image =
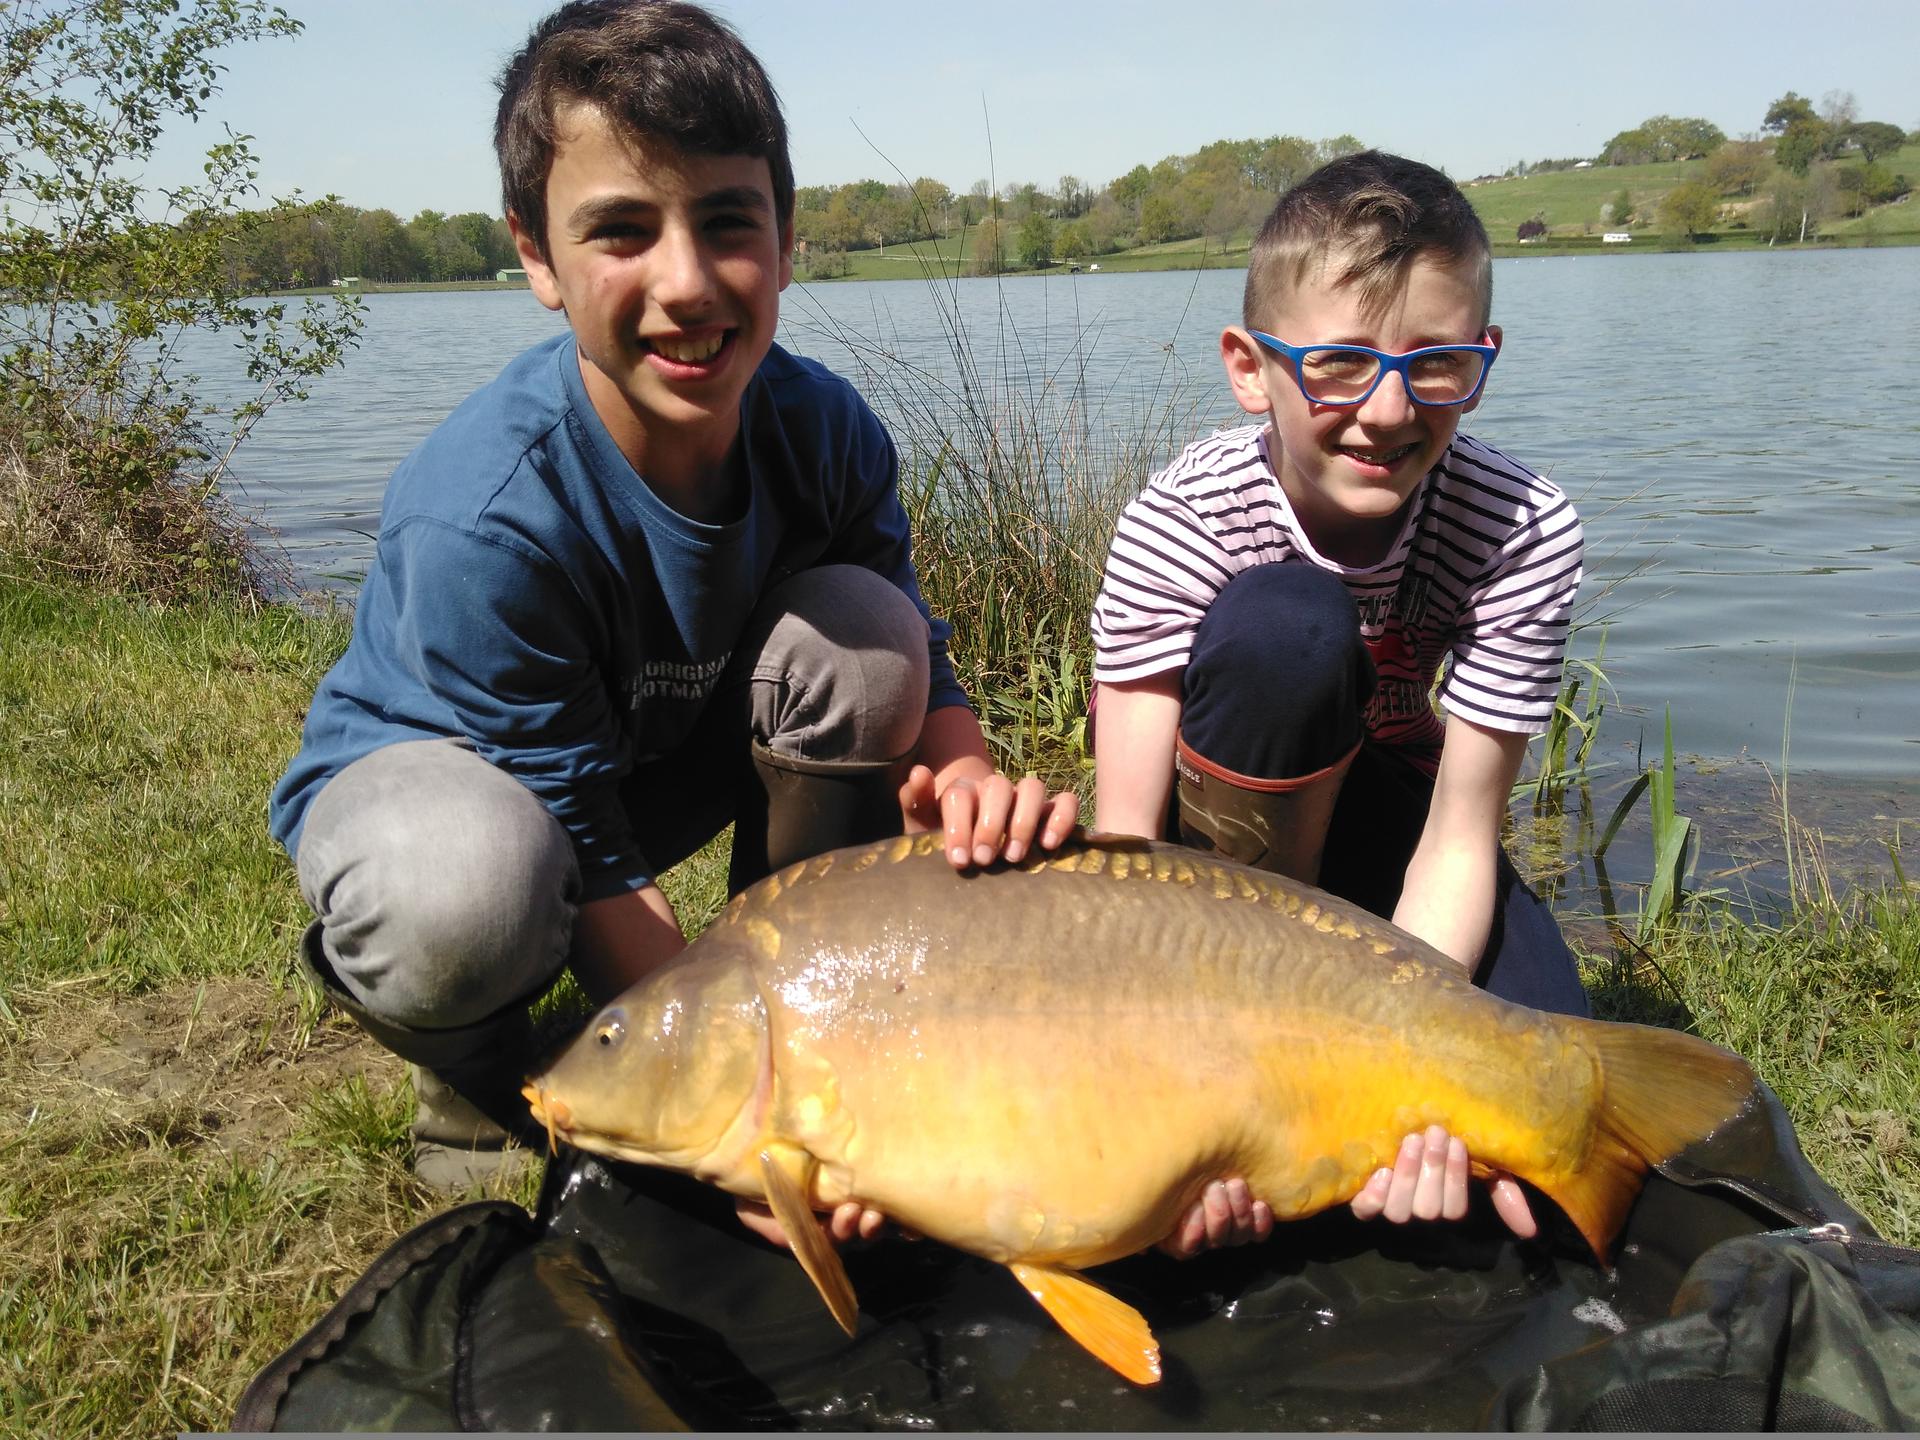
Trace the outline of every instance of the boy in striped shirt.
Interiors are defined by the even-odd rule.
[[[1575,965],[1547,908],[1518,877],[1500,847],[1500,826],[1528,737],[1545,729],[1555,701],[1583,552],[1579,519],[1558,488],[1493,448],[1456,432],[1476,403],[1503,335],[1492,323],[1488,236],[1462,193],[1436,169],[1372,151],[1331,162],[1280,198],[1250,252],[1242,323],[1223,330],[1220,352],[1237,401],[1264,422],[1195,441],[1127,509],[1117,529],[1092,622],[1097,653],[1096,824],[1099,831],[1170,837],[1327,888],[1412,931],[1458,962],[1494,994],[1549,1010],[1588,1012]],[[1464,1211],[1469,1157],[1456,1139],[1414,1135],[1354,1204],[1358,1213],[1455,1217]],[[1217,1244],[1253,1236],[1256,1210],[1239,1186],[1229,1207],[1210,1195],[1203,1237]],[[1495,1184],[1495,1204],[1511,1226],[1531,1233],[1524,1200],[1510,1180]],[[1202,1240],[1199,1209],[1185,1231],[1189,1250]],[[1444,665],[1439,716],[1427,698]]]

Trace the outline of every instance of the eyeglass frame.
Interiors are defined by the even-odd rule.
[[[1291,345],[1266,332],[1249,328],[1247,333],[1264,347],[1282,356],[1289,362],[1291,377],[1309,403],[1330,408],[1353,408],[1365,403],[1389,373],[1399,373],[1405,393],[1414,404],[1429,408],[1465,407],[1479,397],[1499,350],[1498,346],[1490,343],[1431,345],[1396,354],[1355,343],[1320,342],[1302,346]],[[1379,367],[1372,381],[1360,395],[1350,400],[1322,400],[1308,394],[1300,378],[1300,367],[1303,356],[1319,351],[1344,351],[1372,355]],[[1477,382],[1469,394],[1457,400],[1425,400],[1415,394],[1408,363],[1414,358],[1439,351],[1468,351],[1482,355],[1484,363]]]

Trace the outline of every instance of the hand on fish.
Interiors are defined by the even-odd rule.
[[[1379,1168],[1349,1205],[1359,1220],[1382,1218],[1397,1224],[1413,1219],[1457,1221],[1466,1215],[1471,1164],[1465,1144],[1439,1126],[1405,1136],[1393,1166]],[[1267,1239],[1274,1220],[1266,1203],[1252,1197],[1243,1179],[1212,1182],[1174,1231],[1158,1247],[1176,1259],[1186,1259],[1210,1249],[1231,1247]],[[1539,1231],[1523,1191],[1511,1177],[1498,1173],[1487,1177],[1496,1212],[1515,1235],[1530,1239]]]
[[[1413,1133],[1404,1138],[1393,1167],[1378,1169],[1349,1206],[1359,1219],[1383,1218],[1398,1224],[1410,1219],[1460,1220],[1466,1213],[1471,1163],[1464,1143],[1436,1124],[1423,1134]],[[1516,1180],[1502,1172],[1486,1176],[1496,1213],[1515,1235],[1525,1240],[1539,1233],[1528,1202]]]
[[[887,1226],[886,1217],[880,1212],[848,1200],[829,1214],[819,1216],[823,1233],[836,1244],[843,1244],[854,1239],[869,1240],[876,1238]],[[790,1246],[790,1239],[769,1206],[762,1202],[743,1198],[736,1201],[736,1214],[743,1226],[759,1237],[779,1246]],[[893,1232],[901,1238],[920,1239],[917,1234],[896,1226]]]
[[[1002,856],[1010,862],[1019,862],[1035,847],[1056,850],[1074,831],[1079,799],[1070,789],[1049,796],[1044,782],[1030,774],[1017,783],[998,770],[978,778],[958,777],[936,796],[933,771],[924,765],[914,765],[898,796],[908,835],[936,830],[943,833],[945,854],[956,869],[988,865]]]

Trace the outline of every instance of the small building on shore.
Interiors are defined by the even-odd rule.
[[[514,267],[512,268],[502,268],[496,271],[495,282],[512,282],[527,283],[527,272],[524,268]]]

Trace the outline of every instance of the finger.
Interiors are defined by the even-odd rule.
[[[978,866],[990,865],[999,855],[1007,835],[1008,820],[1014,805],[1014,786],[1006,777],[997,772],[978,783],[976,817],[972,838],[972,858]]]
[[[931,769],[924,765],[914,765],[897,793],[906,833],[917,834],[934,828],[940,818],[934,790],[934,778]]]
[[[1424,1151],[1424,1138],[1418,1134],[1410,1134],[1403,1140],[1395,1161],[1388,1197],[1382,1213],[1392,1223],[1404,1223],[1411,1215],[1418,1182],[1420,1162]]]
[[[1444,1193],[1449,1135],[1442,1126],[1429,1126],[1423,1138],[1417,1179],[1412,1209],[1413,1217],[1432,1221],[1441,1215]]]
[[[1454,1137],[1449,1140],[1445,1159],[1443,1195],[1441,1210],[1442,1218],[1452,1221],[1460,1220],[1466,1215],[1468,1203],[1469,1157],[1464,1141]]]
[[[861,1231],[862,1208],[856,1201],[846,1201],[837,1206],[832,1213],[827,1225],[828,1234],[837,1243],[843,1243],[853,1238]]]
[[[1054,849],[1065,842],[1073,832],[1077,820],[1080,798],[1076,792],[1068,790],[1053,796],[1047,805],[1045,822],[1039,839],[1043,848]]]
[[[1196,1253],[1205,1237],[1206,1229],[1202,1203],[1196,1202],[1189,1210],[1173,1233],[1160,1243],[1159,1248],[1171,1257],[1182,1260],[1190,1258]]]
[[[861,1240],[871,1240],[880,1234],[886,1223],[884,1213],[871,1209],[862,1209],[859,1214],[857,1232]]]
[[[1039,827],[1047,807],[1046,784],[1030,773],[1022,779],[1014,789],[1013,810],[1008,823],[1005,856],[1011,862],[1017,862],[1025,856]]]
[[[1244,1244],[1253,1238],[1253,1201],[1249,1188],[1244,1180],[1237,1177],[1226,1181],[1225,1193],[1231,1214],[1231,1231],[1228,1243],[1236,1245]]]
[[[741,1223],[752,1233],[777,1246],[787,1247],[788,1243],[784,1230],[768,1206],[757,1202],[741,1199],[736,1202],[736,1214]]]
[[[1271,1236],[1274,1225],[1274,1215],[1266,1201],[1255,1199],[1252,1204],[1252,1238],[1256,1241],[1264,1241]]]
[[[974,787],[970,781],[955,781],[939,799],[944,843],[948,859],[957,868],[965,868],[972,863],[971,843],[975,828],[976,798]]]
[[[1523,1190],[1511,1177],[1499,1176],[1489,1183],[1496,1212],[1509,1229],[1519,1238],[1530,1239],[1538,1234],[1538,1226]]]
[[[1225,1183],[1217,1180],[1209,1183],[1203,1192],[1202,1202],[1205,1220],[1206,1241],[1208,1248],[1216,1248],[1230,1242],[1233,1220],[1232,1210]]]
[[[1350,1209],[1357,1219],[1369,1220],[1379,1217],[1384,1211],[1389,1194],[1394,1172],[1391,1167],[1382,1167],[1374,1172],[1362,1189],[1350,1203]]]

